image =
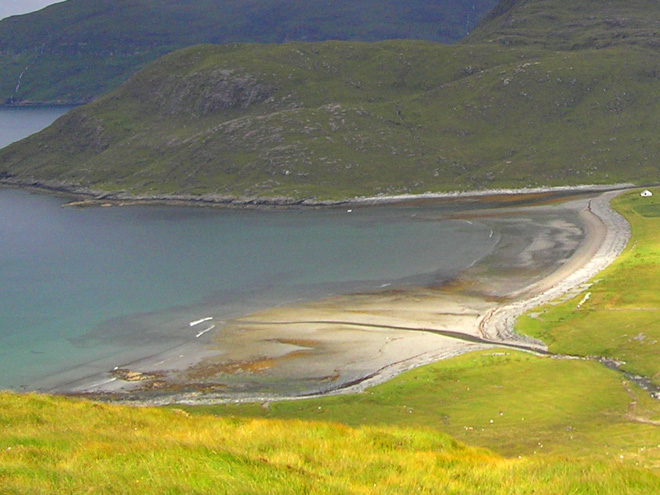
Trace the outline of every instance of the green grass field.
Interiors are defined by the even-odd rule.
[[[598,276],[596,282],[586,292],[563,304],[543,307],[520,320],[518,330],[541,339],[548,344],[551,352],[574,354],[584,356],[600,356],[624,362],[621,368],[635,374],[650,377],[656,384],[660,384],[660,250],[660,201],[658,189],[652,189],[656,194],[648,199],[636,194],[628,194],[614,200],[613,205],[626,216],[632,227],[632,237],[628,248],[616,262]],[[586,295],[588,291],[589,299],[578,308],[578,304]]]
[[[466,446],[432,429],[363,426],[358,428],[318,422],[213,418],[209,416],[190,417],[179,411],[110,406],[59,398],[0,394],[0,494],[143,494],[390,494],[415,493],[438,494],[611,494],[624,495],[656,493],[660,488],[660,475],[618,462],[590,461],[548,456],[538,458],[506,459],[484,450]]]

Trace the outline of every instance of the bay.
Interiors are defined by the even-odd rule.
[[[43,129],[49,125],[72,108],[71,106],[36,106],[32,107],[0,107],[0,148],[7,146],[12,143],[24,138]]]
[[[571,225],[578,223],[574,213],[556,211],[548,218],[498,221],[452,220],[452,213],[489,206],[485,203],[434,202],[345,209],[252,210],[151,206],[63,208],[65,200],[54,196],[0,188],[0,387],[21,390],[66,390],[66,383],[105,373],[110,369],[189,344],[213,341],[212,331],[200,338],[189,323],[212,315],[220,332],[222,322],[260,309],[301,300],[394,287],[437,285],[452,279],[479,260],[489,257],[498,260],[496,253],[523,249],[551,227],[559,214]],[[26,136],[55,120],[66,109],[44,107],[0,109],[0,127],[3,145]],[[506,261],[498,270],[506,271],[511,263]]]
[[[205,316],[201,307],[213,306],[215,314],[228,319],[262,307],[313,297],[410,284],[434,284],[449,279],[491,251],[495,243],[486,225],[452,220],[421,220],[428,208],[394,207],[347,210],[239,211],[177,207],[136,206],[117,208],[60,208],[61,198],[0,188],[0,387],[26,387],[52,374],[110,356],[138,358],[194,338],[184,323]],[[181,324],[167,325],[167,321],[181,317]]]

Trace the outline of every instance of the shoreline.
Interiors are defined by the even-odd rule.
[[[348,347],[323,339],[334,332],[343,332],[347,344],[364,343],[377,357],[369,355],[371,370],[367,371],[363,366],[318,382],[322,384],[317,392],[282,395],[270,393],[247,392],[229,397],[221,392],[180,391],[154,396],[135,388],[116,388],[117,381],[112,389],[76,392],[75,395],[140,405],[161,405],[175,403],[195,404],[281,401],[360,392],[371,386],[388,381],[403,372],[420,366],[475,350],[512,347],[532,352],[547,353],[547,348],[542,342],[514,333],[513,328],[516,319],[526,311],[561,297],[569,297],[584,289],[588,280],[611,263],[624,249],[631,234],[626,220],[610,208],[609,200],[622,191],[610,191],[589,199],[569,202],[577,207],[586,233],[584,240],[563,266],[537,281],[509,294],[505,301],[491,302],[452,295],[433,289],[403,289],[399,292],[340,296],[297,306],[275,308],[242,318],[230,323],[222,332],[230,334],[235,331],[263,334],[264,354],[267,358],[247,358],[241,362],[247,370],[268,360],[268,366],[294,366],[300,356],[307,357],[319,348],[334,351],[348,352]],[[334,364],[331,351],[325,365],[331,370]],[[277,330],[293,337],[276,339]],[[452,338],[449,333],[464,334],[465,340]],[[366,357],[356,354],[352,359],[356,362]],[[236,332],[236,342],[245,344]],[[303,366],[300,379],[305,378]]]
[[[495,338],[509,341],[526,340],[530,338],[518,334],[514,331],[515,321],[523,314],[534,308],[559,299],[567,300],[588,288],[590,280],[614,261],[624,250],[631,236],[630,225],[622,216],[611,208],[610,200],[621,192],[608,192],[590,200],[588,210],[582,215],[587,226],[591,231],[580,250],[562,268],[540,282],[524,289],[514,296],[523,296],[521,299],[494,309],[483,317],[480,328],[485,338]]]
[[[240,197],[217,194],[187,195],[165,194],[143,195],[128,194],[124,192],[110,192],[53,181],[25,181],[7,177],[0,177],[0,186],[5,187],[65,196],[72,198],[71,202],[61,205],[68,207],[118,206],[141,205],[164,205],[206,207],[267,209],[272,208],[316,208],[350,206],[371,206],[393,204],[412,201],[465,199],[504,196],[562,193],[583,193],[622,190],[648,186],[628,183],[606,184],[590,184],[582,185],[515,188],[500,188],[468,191],[430,192],[413,194],[363,196],[334,200],[298,199],[287,197]]]

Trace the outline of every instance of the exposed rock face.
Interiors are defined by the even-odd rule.
[[[266,84],[247,74],[239,74],[236,70],[222,69],[215,69],[210,71],[195,72],[182,77],[174,76],[163,81],[151,93],[153,103],[160,107],[162,112],[168,116],[187,115],[207,116],[227,109],[246,109],[253,104],[265,101],[273,95],[273,89]]]

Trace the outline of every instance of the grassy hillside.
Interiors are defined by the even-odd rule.
[[[382,425],[429,428],[448,434],[468,444],[488,448],[512,458],[549,454],[620,462],[655,470],[660,469],[660,405],[645,392],[597,362],[544,358],[518,352],[495,350],[469,354],[408,372],[390,381],[359,394],[286,402],[272,402],[266,408],[261,404],[221,405],[185,407],[191,414],[212,414],[227,417],[250,417],[272,419],[297,419],[340,422],[354,427]]]
[[[413,0],[408,2],[368,0],[313,0],[68,0],[32,14],[6,19],[0,22],[0,101],[38,101],[75,102],[88,101],[116,87],[139,68],[168,52],[199,43],[222,44],[236,42],[279,43],[287,41],[353,40],[370,41],[402,38],[454,42],[464,37],[495,4],[497,0],[445,1]]]
[[[0,175],[22,184],[37,182],[60,186],[136,194],[216,195],[222,197],[277,197],[333,199],[362,195],[630,181],[649,182],[657,181],[660,151],[655,117],[660,111],[657,51],[633,45],[559,52],[533,47],[506,48],[496,44],[440,45],[426,42],[392,41],[372,44],[328,42],[311,44],[199,46],[176,52],[148,66],[117,91],[92,104],[71,112],[44,132],[0,151]]]
[[[657,33],[660,22],[660,11],[653,0],[518,0],[501,0],[470,38],[470,42],[480,41],[495,42],[504,45],[540,45],[548,48],[564,50],[572,50],[584,48],[601,48],[613,46],[634,45],[657,49],[660,44]]]
[[[616,462],[578,460],[553,457],[506,459],[484,450],[468,447],[446,436],[427,429],[406,429],[386,427],[361,427],[355,429],[328,423],[292,421],[223,419],[208,417],[189,417],[176,411],[119,407],[48,397],[0,394],[0,492],[10,494],[70,494],[85,493],[106,494],[195,493],[236,494],[260,493],[357,494],[531,494],[535,493],[613,495],[650,494],[660,490],[660,475]]]

